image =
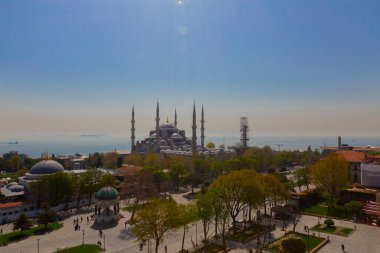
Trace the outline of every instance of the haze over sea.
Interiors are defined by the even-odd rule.
[[[95,152],[107,152],[115,150],[130,151],[130,138],[126,136],[122,137],[110,136],[101,134],[99,135],[59,136],[48,138],[34,138],[11,140],[0,139],[0,154],[12,151],[17,151],[20,153],[24,153],[31,157],[36,158],[41,157],[42,153],[47,151],[51,154],[59,155],[60,154],[73,154],[78,153],[84,155]],[[337,146],[337,136],[306,136],[302,137],[298,136],[262,136],[252,136],[249,145],[261,147],[267,145],[277,150],[306,150],[309,144],[313,150],[318,149],[322,146]],[[348,144],[354,146],[368,146],[366,145],[380,146],[380,137],[358,136],[350,136],[348,137],[342,136],[344,144]],[[213,142],[218,146],[222,144],[228,146],[239,142],[239,135],[224,137],[222,136],[206,137],[206,143]],[[18,141],[18,144],[8,144],[13,141]]]

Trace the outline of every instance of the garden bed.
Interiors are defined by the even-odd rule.
[[[62,226],[62,224],[56,223],[52,223],[48,225],[46,229],[44,225],[33,227],[29,229],[25,230],[21,233],[20,231],[10,232],[11,233],[2,234],[0,237],[0,245],[2,246],[25,239],[29,237],[34,235],[38,235],[50,232],[56,230],[60,229]]]
[[[337,235],[344,236],[348,237],[352,232],[354,229],[349,228],[345,227],[337,226],[331,226],[329,227],[324,224],[317,224],[310,230],[314,231],[326,233]]]
[[[333,208],[331,210],[329,214],[328,209],[328,208],[325,202],[320,203],[315,205],[312,205],[302,209],[301,212],[305,214],[309,214],[317,216],[326,217],[335,217],[341,219],[351,219],[350,215],[348,215],[344,206],[337,205]]]
[[[82,245],[74,247],[61,250],[57,251],[59,253],[96,253],[104,251],[98,246],[94,244],[85,244],[83,245]]]
[[[281,241],[291,238],[298,238],[302,239],[305,245],[305,252],[309,252],[307,251],[308,245],[308,235],[294,232],[291,232],[266,246],[264,249],[267,252],[278,253],[282,252],[280,250]],[[318,247],[320,247],[320,243],[321,244],[326,240],[323,238],[318,237],[310,235],[309,236],[309,247],[310,251],[312,251]]]
[[[229,240],[235,241],[241,243],[245,243],[252,240],[253,239],[259,234],[261,234],[265,232],[268,232],[269,228],[265,229],[265,227],[260,225],[260,226],[256,225],[252,225],[248,226],[244,229],[239,230],[229,236],[228,239]]]
[[[203,252],[210,253],[216,253],[223,252],[223,250],[222,246],[219,245],[214,243],[210,243],[203,247],[199,248],[194,251],[191,252],[194,253],[205,253]],[[226,252],[230,251],[229,247],[228,249],[227,247]]]

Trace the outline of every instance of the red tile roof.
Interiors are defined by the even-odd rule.
[[[362,152],[353,151],[349,150],[340,150],[335,153],[341,156],[348,162],[353,162],[360,163],[365,161],[366,159],[366,154]]]
[[[19,206],[23,205],[22,204],[22,202],[8,202],[6,203],[0,203],[0,209],[5,208],[9,208]]]

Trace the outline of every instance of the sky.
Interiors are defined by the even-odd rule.
[[[102,134],[116,136],[130,136],[131,107],[135,106],[137,136],[146,136],[154,124],[156,101],[160,102],[161,120],[172,120],[177,107],[179,126],[190,133],[193,102],[195,102],[198,115],[203,104],[206,118],[206,135],[210,136],[239,134],[239,117],[248,116],[251,135],[300,135],[304,136],[333,135],[380,136],[380,1],[330,0],[311,1],[297,0],[280,1],[263,0],[55,0],[1,0],[0,5],[0,139],[16,139],[20,136],[55,136],[89,134]]]

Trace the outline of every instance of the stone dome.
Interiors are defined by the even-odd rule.
[[[53,174],[55,173],[64,171],[64,167],[59,163],[57,161],[51,160],[45,160],[41,161],[36,164],[30,169],[29,174],[36,175],[40,175]]]
[[[159,127],[162,129],[176,129],[176,128],[172,123],[166,122],[165,123],[160,125]]]
[[[12,192],[20,192],[24,191],[24,186],[20,185],[12,185],[6,188],[8,189],[8,190]]]
[[[119,194],[117,190],[114,188],[109,186],[105,186],[107,187],[104,187],[97,192],[96,193],[95,195],[96,199],[101,200],[112,200],[117,198]]]
[[[184,137],[178,133],[173,133],[171,136],[172,140],[173,139],[181,140],[185,138]]]

